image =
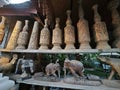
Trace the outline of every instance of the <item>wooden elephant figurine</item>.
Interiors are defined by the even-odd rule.
[[[100,61],[104,62],[110,65],[112,68],[110,75],[108,78],[110,80],[111,80],[115,72],[117,72],[120,77],[120,59],[115,58],[101,57],[97,57]]]
[[[46,71],[46,75],[49,75],[47,76],[52,75],[56,77],[57,77],[56,73],[55,73],[57,70],[59,79],[60,77],[60,64],[57,62],[60,60],[57,60],[56,63],[50,63],[46,66],[45,71]]]
[[[75,77],[84,76],[83,71],[84,71],[84,67],[83,64],[80,61],[77,61],[77,60],[69,60],[67,57],[64,62],[64,77],[66,77],[66,69],[69,69],[71,73],[72,73]],[[77,74],[77,73],[79,73]],[[78,75],[78,74],[80,74]]]

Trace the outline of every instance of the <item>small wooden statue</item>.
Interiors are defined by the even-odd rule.
[[[30,39],[28,46],[28,49],[37,49],[38,45],[38,36],[39,32],[38,34],[39,28],[39,24],[36,20],[34,23],[33,29],[31,34]]]
[[[5,25],[6,17],[2,16],[1,15],[2,19],[0,23],[0,44],[2,42],[5,32],[4,33]]]
[[[99,60],[108,64],[112,67],[112,69],[109,77],[107,78],[110,80],[111,80],[115,72],[117,72],[120,77],[120,59],[114,58],[100,57],[98,57]]]
[[[94,11],[94,22],[95,20],[94,28],[95,42],[96,40],[97,44],[96,48],[99,49],[110,49],[111,48],[108,43],[107,43],[109,39],[107,29],[105,22],[103,22],[102,23],[101,18],[97,10],[98,6],[97,4],[92,7],[92,8]]]
[[[79,9],[79,20],[77,24],[78,32],[78,38],[80,45],[80,49],[91,49],[90,45],[89,44],[90,40],[90,36],[88,23],[87,20],[84,19],[84,14],[81,3],[83,1],[81,0],[80,0],[79,4],[80,2]]]
[[[111,12],[112,16],[112,23],[114,28],[113,35],[115,37],[115,41],[113,43],[113,47],[118,48],[120,48],[120,16],[118,11],[117,10],[118,7],[120,2],[119,0],[112,0],[108,5],[109,8]]]
[[[6,49],[11,50],[16,48],[18,36],[20,31],[22,28],[22,22],[21,21],[17,21],[12,33],[9,40],[7,45],[6,48]]]
[[[71,11],[69,9],[67,12],[67,16],[66,27],[64,29],[64,41],[66,45],[65,49],[75,49],[74,45],[75,41],[75,33],[73,25],[72,27],[72,22],[70,17]]]
[[[48,23],[48,19],[45,19],[45,23],[44,27],[41,31],[40,36],[40,40],[39,44],[41,45],[39,49],[48,49],[48,46],[50,42],[50,30],[49,32],[47,21]]]
[[[25,20],[25,24],[22,31],[20,33],[17,41],[18,47],[17,45],[16,49],[25,49],[26,46],[28,42],[28,31],[27,33],[28,29],[28,25],[29,21],[27,20]]]
[[[59,25],[60,19],[58,18],[56,18],[56,22],[55,29],[53,31],[52,44],[54,45],[52,49],[55,50],[61,49],[60,45],[62,44],[62,30],[61,30]]]

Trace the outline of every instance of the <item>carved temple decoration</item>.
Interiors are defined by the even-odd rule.
[[[74,42],[75,44],[75,33],[73,25],[72,27],[72,22],[70,17],[71,11],[69,9],[67,12],[67,16],[66,27],[64,29],[64,41],[66,45],[65,49],[75,49]]]
[[[94,27],[94,32],[95,40],[97,44],[96,48],[99,49],[110,49],[111,48],[108,43],[109,38],[106,25],[104,21],[103,23],[101,20],[101,18],[97,10],[98,9],[98,5],[97,4],[92,7],[92,8],[94,11],[94,21],[95,23],[93,27]]]
[[[48,49],[48,46],[50,42],[50,30],[49,32],[47,21],[48,23],[48,19],[45,19],[45,23],[44,27],[41,31],[40,36],[40,40],[39,44],[41,45],[39,49]]]
[[[9,40],[7,45],[6,48],[7,49],[11,50],[16,48],[18,36],[20,31],[22,28],[22,22],[21,21],[17,21],[12,33]]]
[[[59,49],[61,49],[60,45],[62,44],[62,30],[61,30],[59,25],[60,19],[58,18],[56,18],[56,22],[55,29],[53,31],[52,41],[53,47],[52,49],[54,50]]]
[[[34,24],[31,36],[30,35],[30,40],[28,45],[28,49],[37,49],[38,45],[38,36],[39,32],[38,34],[39,28],[39,24],[36,20],[34,23]]]
[[[16,49],[25,49],[28,42],[28,31],[27,33],[28,29],[28,25],[29,21],[27,20],[25,20],[25,24],[22,31],[20,32],[17,42],[18,45],[17,45]]]
[[[77,24],[78,32],[78,38],[80,45],[80,49],[91,49],[91,46],[89,45],[90,39],[90,35],[89,30],[88,21],[84,19],[84,12],[81,4],[82,0],[80,0],[79,3],[79,20]]]

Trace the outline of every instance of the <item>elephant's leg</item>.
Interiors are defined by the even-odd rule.
[[[80,75],[76,74],[75,70],[74,70],[71,68],[69,68],[71,72],[75,77],[80,77],[78,76]]]
[[[53,76],[57,77],[58,76],[54,73],[53,72]]]
[[[58,70],[58,76],[60,79],[60,70]]]
[[[112,70],[109,77],[108,76],[108,80],[111,80],[115,72],[115,70],[113,68]]]
[[[79,75],[83,77],[84,75],[84,73],[80,71],[79,70]]]

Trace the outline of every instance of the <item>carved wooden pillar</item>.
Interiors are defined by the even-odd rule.
[[[72,26],[72,22],[70,17],[71,11],[69,9],[67,12],[67,16],[66,27],[64,29],[64,41],[66,45],[65,49],[75,49],[74,45],[75,41],[75,36],[74,27]]]
[[[52,39],[53,49],[52,47],[53,50],[60,49],[61,49],[60,45],[62,44],[62,30],[61,30],[59,25],[60,19],[58,18],[56,18],[56,22],[55,29],[53,31],[53,35]]]
[[[118,48],[120,48],[120,16],[118,11],[117,10],[118,7],[120,2],[119,0],[112,0],[108,5],[108,6],[111,11],[112,17],[112,22],[114,29],[113,34],[115,39],[113,43],[113,47]]]
[[[111,48],[108,43],[107,43],[109,39],[107,30],[105,22],[103,22],[102,23],[101,18],[97,10],[98,6],[99,5],[95,5],[91,8],[94,10],[94,19],[95,23],[93,27],[94,27],[94,32],[95,40],[97,44],[96,48],[99,49],[110,49]]]
[[[4,33],[5,25],[6,17],[2,16],[1,15],[2,19],[0,23],[0,44],[2,42],[5,32]]]
[[[34,23],[33,29],[31,34],[30,39],[28,46],[28,49],[37,49],[38,45],[38,37],[39,33],[38,32],[39,28],[39,24],[36,20]]]
[[[88,21],[84,19],[84,14],[81,3],[83,1],[81,0],[80,0],[79,9],[79,20],[77,24],[78,32],[78,38],[80,45],[80,49],[91,49],[91,46],[89,45],[90,39],[90,35],[89,30]]]
[[[29,21],[27,20],[25,20],[25,24],[22,31],[20,33],[17,41],[18,47],[17,45],[16,49],[25,49],[26,46],[28,42],[28,32],[27,32],[29,27],[28,26]]]
[[[12,50],[13,48],[14,50],[17,44],[17,41],[19,33],[22,28],[22,22],[21,21],[17,21],[12,33],[8,42],[8,43],[6,47],[6,49]]]
[[[39,44],[41,45],[39,49],[48,49],[48,46],[50,42],[50,34],[47,23],[48,21],[48,19],[45,19],[45,23],[44,27],[41,31],[40,36],[40,40]]]

